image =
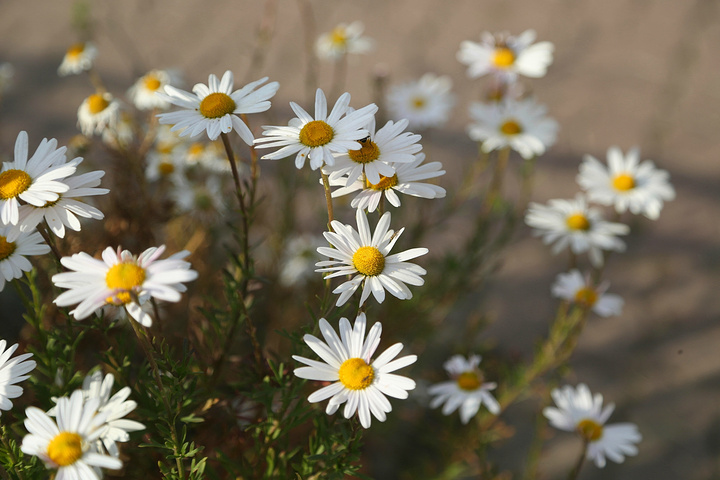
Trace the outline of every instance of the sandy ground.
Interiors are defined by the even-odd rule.
[[[556,46],[555,61],[546,77],[532,83],[535,93],[561,125],[558,143],[539,161],[534,201],[571,197],[577,189],[573,182],[581,156],[587,152],[601,159],[608,146],[640,146],[644,156],[670,172],[678,199],[666,206],[659,222],[639,221],[625,255],[614,257],[606,273],[614,292],[622,294],[627,303],[622,317],[592,320],[583,335],[573,363],[575,376],[618,404],[618,417],[636,422],[644,436],[639,457],[600,472],[589,467],[582,478],[643,479],[720,479],[720,297],[717,293],[720,260],[717,132],[720,119],[720,2],[713,0],[606,0],[602,2],[575,0],[393,0],[314,0],[316,32],[327,31],[339,22],[361,20],[377,43],[376,52],[351,63],[348,88],[358,106],[371,100],[368,75],[375,71],[388,71],[390,81],[407,81],[429,71],[451,75],[459,102],[452,120],[444,129],[432,133],[426,148],[428,157],[448,164],[450,183],[457,158],[473,158],[474,146],[463,132],[468,119],[465,104],[477,96],[477,83],[468,80],[454,56],[462,39],[477,39],[481,30],[520,32],[531,27]],[[216,1],[126,0],[92,3],[100,56],[96,66],[113,91],[122,93],[138,75],[154,67],[178,67],[190,84],[232,68],[240,81],[248,67],[264,3],[259,0]],[[66,47],[77,39],[70,25],[71,0],[1,0],[0,5],[0,61],[10,61],[16,68],[15,87],[0,109],[0,149],[9,154],[18,130],[29,130],[32,144],[44,136],[57,137],[62,145],[75,133],[76,107],[88,93],[88,84],[75,78],[58,78],[55,72]],[[497,320],[487,334],[505,348],[527,353],[545,329],[552,305],[547,299],[554,276],[563,268],[526,229],[493,285],[488,310]],[[282,84],[274,105],[304,98],[305,59],[302,49],[307,25],[298,12],[298,2],[280,0],[263,72]],[[542,467],[548,478],[559,478],[576,455],[570,438],[558,435],[549,443]],[[321,65],[319,83],[328,88],[332,69]]]

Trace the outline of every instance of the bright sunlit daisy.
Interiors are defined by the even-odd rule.
[[[79,74],[92,68],[93,62],[97,54],[97,48],[90,42],[78,43],[73,45],[67,50],[62,62],[58,69],[58,73],[61,77],[73,74]]]
[[[411,299],[413,294],[405,284],[420,286],[425,283],[421,276],[427,273],[425,269],[407,261],[428,253],[428,248],[415,248],[393,255],[388,254],[404,230],[404,228],[397,232],[389,229],[391,219],[390,212],[386,212],[380,219],[372,235],[365,212],[358,208],[356,212],[357,232],[353,227],[334,220],[331,224],[333,232],[325,232],[324,236],[332,247],[319,247],[317,251],[331,260],[316,262],[317,272],[330,272],[325,278],[354,276],[334,289],[333,293],[340,294],[336,304],[341,307],[363,283],[360,305],[362,305],[371,293],[380,304],[384,301],[386,290],[398,299]]]
[[[128,91],[128,96],[137,108],[141,110],[150,110],[155,108],[164,110],[170,107],[171,102],[162,96],[156,93],[163,92],[165,87],[178,81],[177,75],[173,72],[169,70],[161,70],[155,69],[147,73],[138,79]]]
[[[342,23],[338,25],[331,31],[323,34],[317,39],[315,47],[316,54],[319,58],[329,60],[336,60],[348,54],[361,54],[366,53],[372,50],[374,43],[370,38],[361,36],[364,30],[364,26],[361,21],[356,21],[349,24]]]
[[[422,129],[430,127],[438,127],[443,125],[447,122],[450,112],[455,104],[455,96],[451,93],[452,81],[449,76],[438,76],[432,73],[427,73],[418,80],[404,84],[391,86],[386,97],[388,109],[394,118],[408,119],[410,128]]]
[[[603,409],[602,405],[603,399],[601,394],[592,395],[586,384],[579,384],[576,389],[568,385],[558,389],[554,389],[551,393],[557,407],[547,407],[542,411],[552,426],[560,430],[577,433],[586,444],[586,458],[593,461],[597,467],[602,468],[606,465],[606,458],[618,463],[623,463],[625,456],[636,456],[638,452],[636,445],[642,438],[635,424],[631,423],[605,424],[614,410],[614,405],[610,404]]]
[[[296,103],[290,101],[290,105],[297,117],[290,120],[287,126],[263,126],[263,137],[255,140],[256,148],[283,147],[273,152],[265,155],[261,158],[274,160],[296,155],[295,164],[298,169],[302,168],[309,156],[311,169],[315,170],[324,165],[331,166],[335,164],[334,154],[346,153],[350,150],[359,150],[363,147],[358,141],[367,137],[369,133],[366,127],[373,119],[378,107],[373,103],[360,109],[349,112],[350,94],[345,92],[336,102],[329,116],[327,114],[327,102],[324,92],[318,88],[316,92],[314,118]]]
[[[76,308],[71,312],[77,320],[82,320],[105,305],[122,306],[138,322],[147,327],[152,325],[152,317],[141,308],[139,298],[147,294],[161,301],[178,302],[186,288],[182,283],[197,279],[197,272],[190,269],[190,264],[182,260],[190,253],[182,251],[162,260],[158,259],[165,250],[165,245],[148,249],[136,257],[130,251],[107,247],[102,254],[102,260],[98,260],[83,252],[61,259],[61,264],[73,271],[53,275],[52,280],[57,287],[69,289],[57,297],[53,302],[62,307],[78,304]]]
[[[27,353],[11,358],[13,354],[18,348],[18,343],[7,348],[7,341],[1,338],[0,343],[0,416],[3,410],[8,410],[12,409],[13,405],[12,399],[20,397],[24,389],[16,384],[29,378],[28,373],[36,367],[36,361],[27,359],[31,358],[33,353]]]
[[[624,155],[618,147],[610,147],[607,152],[607,166],[588,154],[584,157],[577,180],[581,187],[586,190],[589,200],[605,205],[613,205],[618,213],[623,213],[627,210],[634,214],[642,214],[654,221],[658,218],[665,201],[669,201],[675,199],[675,191],[669,181],[669,175],[667,171],[656,168],[651,160],[640,161],[640,154],[639,149],[633,148]]]
[[[268,77],[252,82],[233,92],[234,84],[233,72],[227,70],[220,81],[214,74],[209,75],[208,85],[199,83],[194,86],[191,93],[169,85],[164,87],[165,94],[157,92],[158,96],[184,109],[177,111],[157,115],[161,124],[173,124],[172,131],[180,131],[179,135],[195,137],[206,131],[210,140],[215,140],[222,134],[235,130],[246,144],[253,145],[254,136],[239,115],[268,111],[271,105],[270,100],[276,93],[279,87],[278,81],[264,85]]]
[[[78,110],[78,126],[83,134],[90,137],[94,134],[103,134],[106,129],[115,129],[120,117],[120,104],[109,92],[92,94],[83,101]]]
[[[344,402],[343,416],[348,419],[357,412],[361,424],[365,429],[371,426],[371,414],[379,421],[385,421],[387,413],[391,411],[392,407],[386,396],[402,399],[408,398],[408,391],[414,389],[416,385],[412,379],[391,373],[415,362],[418,357],[410,355],[395,359],[404,346],[400,343],[396,343],[381,354],[373,361],[372,357],[379,345],[382,327],[379,322],[374,324],[366,337],[366,315],[360,312],[352,328],[347,318],[341,318],[339,324],[340,337],[323,317],[318,323],[325,342],[312,335],[306,334],[303,338],[305,342],[324,362],[320,362],[293,354],[295,360],[308,366],[294,369],[295,376],[306,379],[333,383],[316,391],[308,397],[308,402],[315,403],[330,398],[326,410],[327,415],[334,414]]]
[[[598,315],[605,317],[621,314],[624,301],[619,295],[605,293],[609,285],[605,284],[595,286],[588,275],[584,277],[576,268],[567,273],[562,273],[558,275],[555,282],[552,287],[552,292],[554,296],[591,310]]]
[[[34,231],[22,233],[12,241],[7,240],[11,227],[7,226],[0,226],[0,292],[4,289],[5,283],[22,277],[23,272],[27,272],[32,270],[33,266],[25,257],[29,255],[43,255],[50,252],[50,248],[44,241],[40,233]]]

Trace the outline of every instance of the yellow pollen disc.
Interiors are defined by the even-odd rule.
[[[331,33],[331,43],[336,46],[340,47],[344,47],[346,45],[347,39],[346,33],[344,29],[336,27]]]
[[[117,306],[121,306],[129,303],[133,300],[129,292],[121,292],[106,298],[105,301],[108,304]]]
[[[108,271],[106,275],[106,284],[109,289],[129,291],[137,287],[142,285],[146,277],[146,273],[144,269],[137,265],[132,263],[119,263],[112,266]]]
[[[513,64],[515,60],[515,56],[514,52],[510,49],[506,47],[500,47],[495,50],[495,54],[493,60],[494,66],[501,68],[505,68],[509,67]]]
[[[191,144],[189,148],[188,149],[188,153],[191,155],[199,155],[203,153],[204,149],[204,145],[201,143],[196,142],[196,143]]]
[[[333,128],[324,121],[316,120],[308,123],[302,128],[299,135],[299,139],[302,144],[311,147],[316,147],[325,145],[332,141],[334,134]]]
[[[362,146],[360,150],[352,150],[348,151],[349,156],[351,160],[357,163],[366,164],[371,162],[379,158],[380,152],[379,148],[374,142],[370,140],[360,142]]]
[[[517,121],[513,120],[507,120],[500,126],[500,130],[503,134],[508,135],[516,135],[523,132],[522,128]]]
[[[108,100],[104,98],[101,94],[93,94],[88,97],[87,103],[89,110],[92,114],[97,114],[101,112],[110,105],[109,104]]]
[[[425,98],[421,97],[416,97],[412,99],[411,103],[414,109],[422,109],[426,104],[427,103]]]
[[[6,237],[1,235],[0,236],[0,261],[4,260],[10,256],[15,251],[16,247],[15,242],[7,242]]]
[[[236,107],[236,103],[230,96],[224,93],[216,92],[208,95],[200,102],[199,110],[202,115],[207,118],[219,118],[225,115],[234,113]]]
[[[78,57],[84,52],[85,46],[83,43],[79,43],[73,45],[67,50],[66,55],[74,59]]]
[[[32,179],[29,174],[22,170],[15,169],[11,169],[4,172],[0,173],[0,199],[5,200],[13,198],[26,191],[32,185]]]
[[[624,173],[616,176],[613,180],[612,184],[615,189],[621,191],[627,191],[633,189],[635,186],[635,182],[633,177],[628,174]]]
[[[358,271],[360,273],[366,276],[376,276],[383,272],[385,264],[385,258],[381,252],[375,247],[367,246],[362,246],[354,254],[352,258],[353,264]]]
[[[150,74],[144,77],[143,82],[144,85],[146,89],[153,91],[157,90],[161,85],[161,81],[154,75]]]
[[[581,230],[585,231],[590,229],[590,223],[586,216],[581,213],[576,213],[567,217],[566,222],[567,226],[572,230]]]
[[[380,174],[380,181],[376,184],[371,184],[366,179],[365,184],[366,188],[378,191],[382,191],[387,190],[393,187],[398,185],[399,182],[396,174],[391,177],[386,177]]]
[[[577,430],[581,437],[588,441],[593,442],[599,440],[603,435],[603,426],[599,424],[593,420],[589,419],[584,419],[577,424]]]
[[[584,306],[589,307],[593,306],[597,302],[598,296],[595,290],[588,287],[584,287],[576,292],[575,297],[575,302]]]
[[[343,362],[338,371],[339,379],[346,388],[352,390],[361,390],[367,388],[372,384],[374,377],[374,371],[373,367],[369,365],[361,358],[352,358]]]
[[[82,457],[83,453],[82,442],[82,437],[76,433],[66,432],[61,432],[52,439],[48,445],[47,450],[48,457],[56,464],[62,467],[70,465],[74,463]]]
[[[173,164],[169,162],[161,162],[158,167],[158,170],[161,175],[169,175],[173,173],[175,169],[174,164]]]
[[[460,374],[457,378],[457,384],[462,390],[471,391],[477,390],[482,384],[482,379],[478,373],[472,371],[468,371]]]

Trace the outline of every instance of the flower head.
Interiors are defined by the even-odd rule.
[[[0,226],[0,292],[4,289],[5,283],[22,277],[22,272],[27,272],[32,270],[32,265],[25,257],[29,255],[43,255],[50,252],[50,248],[44,241],[40,233],[33,230],[14,235],[14,240],[9,240],[11,229],[9,226]]]
[[[407,119],[411,128],[421,129],[431,127],[438,127],[443,125],[447,122],[450,112],[455,104],[455,96],[451,93],[452,81],[449,76],[438,76],[428,72],[418,80],[404,84],[391,86],[387,95],[387,102],[389,111],[394,118]]]
[[[29,377],[28,373],[36,367],[36,361],[27,359],[31,358],[33,353],[27,353],[11,358],[13,354],[18,348],[18,343],[7,348],[7,341],[3,339],[0,342],[0,416],[3,410],[8,410],[12,409],[13,405],[12,399],[20,397],[24,389],[16,384],[25,380]]]
[[[90,42],[78,43],[73,45],[67,50],[62,62],[58,69],[58,73],[61,77],[73,74],[79,74],[92,68],[93,62],[97,54],[97,48]]]
[[[552,292],[554,296],[558,297],[591,310],[602,317],[608,317],[614,315],[620,315],[624,303],[622,298],[618,295],[605,293],[608,287],[607,284],[595,286],[588,276],[584,277],[578,270],[574,269],[567,273],[562,273],[558,275],[556,280],[552,287]]]
[[[120,118],[120,104],[109,92],[103,93],[95,93],[86,98],[81,104],[78,110],[78,126],[83,134],[90,137],[94,134],[103,134],[107,128],[114,130]]]
[[[164,109],[170,108],[171,102],[156,93],[163,92],[165,87],[177,82],[177,75],[173,72],[169,70],[161,70],[155,69],[147,73],[138,79],[128,91],[128,96],[137,108],[141,110]]]
[[[348,54],[360,54],[369,52],[373,47],[373,42],[370,38],[361,36],[365,28],[362,22],[356,21],[349,24],[341,23],[336,26],[332,31],[322,34],[316,41],[315,50],[318,57],[322,59],[331,60],[336,60]]]

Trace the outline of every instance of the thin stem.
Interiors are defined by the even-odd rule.
[[[584,439],[583,442],[582,450],[580,454],[576,463],[570,472],[567,478],[569,480],[576,480],[579,476],[581,470],[585,462],[588,443],[588,441]]]
[[[504,176],[510,153],[510,147],[506,147],[498,151],[497,158],[486,201],[491,207],[492,204],[501,193]]]
[[[244,211],[244,205],[242,200],[241,193],[242,192],[240,178],[235,159],[235,157],[229,138],[227,134],[223,132],[221,136],[228,160],[231,168],[232,174],[236,189],[236,193],[238,196],[241,207]]]
[[[381,217],[384,214],[385,210],[385,197],[384,192],[381,192],[380,199],[378,205],[378,212]]]
[[[108,92],[100,76],[95,69],[91,67],[87,72],[91,83],[98,93],[101,94]]]
[[[43,225],[38,225],[37,231],[39,232],[47,244],[50,248],[58,264],[59,264],[62,257],[56,246],[54,241],[47,231],[49,231],[49,227],[46,220],[43,220]]]
[[[160,334],[162,331],[162,323],[159,308],[156,301],[154,297],[150,297],[152,298],[150,299],[153,309],[154,317],[154,324],[155,324]]]
[[[332,193],[330,189],[329,179],[328,175],[321,171],[322,180],[325,194],[328,213],[328,228],[331,233],[333,230],[331,224],[334,219],[333,210],[332,197]]]

